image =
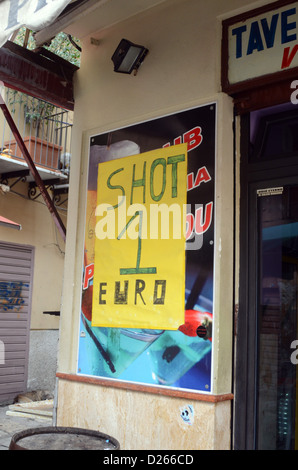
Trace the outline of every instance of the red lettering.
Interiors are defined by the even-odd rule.
[[[83,289],[87,289],[89,285],[90,280],[93,278],[94,272],[94,264],[91,264],[85,267],[84,278]]]
[[[213,202],[209,202],[211,203],[206,204],[204,222],[203,221],[203,207],[196,209],[195,224],[195,230],[196,234],[202,234],[206,232],[209,228],[211,224],[212,218],[213,206]]]
[[[177,136],[174,140],[174,145],[178,145],[182,143],[182,140],[180,135],[178,138]]]
[[[194,185],[194,173],[191,173],[187,175],[187,190],[193,189]]]
[[[174,145],[177,145],[182,143],[187,143],[188,147],[188,151],[190,151],[194,149],[200,145],[203,139],[202,133],[202,129],[199,125],[183,134],[183,141],[181,136],[176,137],[174,140]],[[165,144],[164,143],[163,148],[171,146],[169,142]]]
[[[204,182],[206,183],[210,181],[211,181],[211,177],[206,167],[204,167],[206,166],[199,168],[196,175],[195,182],[194,179],[194,174],[193,172],[188,174],[187,177],[187,191],[188,191],[197,187],[201,185],[200,184]]]
[[[290,51],[290,47],[286,47],[284,50],[282,62],[282,66],[281,67],[282,69],[286,68],[290,66],[298,50],[298,45],[296,44],[293,48],[291,52]]]
[[[202,131],[201,127],[198,126],[190,130],[183,135],[183,142],[188,144],[188,151],[192,150],[200,145],[203,139],[203,137],[201,133]]]
[[[197,173],[195,183],[195,187],[197,187],[203,182],[207,182],[211,180],[210,174],[209,173],[206,167],[205,166],[201,168],[200,168]]]

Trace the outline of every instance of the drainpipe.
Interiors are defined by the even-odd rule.
[[[22,151],[24,158],[31,172],[43,198],[49,210],[60,233],[64,241],[66,240],[66,230],[64,225],[56,209],[40,176],[30,155],[18,130],[1,94],[0,92],[0,106],[3,113],[9,125],[17,143]]]

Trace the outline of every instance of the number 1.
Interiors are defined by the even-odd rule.
[[[142,238],[142,229],[143,211],[137,211],[128,222],[125,227],[118,236],[117,239],[119,240],[123,235],[129,226],[136,217],[139,216],[140,218],[139,222],[138,241],[137,260],[135,268],[120,268],[120,275],[135,274],[156,274],[157,270],[156,271],[156,267],[146,267],[144,268],[140,267],[141,252],[142,246],[141,242]]]

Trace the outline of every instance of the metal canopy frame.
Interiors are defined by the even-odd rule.
[[[0,79],[7,87],[12,88],[24,93],[41,99],[51,103],[59,107],[72,111],[74,107],[73,80],[73,75],[79,68],[60,57],[41,47],[33,52],[8,40],[0,49]]]

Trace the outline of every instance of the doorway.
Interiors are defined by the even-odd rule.
[[[297,337],[298,253],[298,185],[287,185],[274,188],[257,189],[257,250],[258,254],[256,279],[257,287],[257,345],[258,355],[256,397],[256,445],[258,449],[273,449],[290,450],[296,448],[295,439],[296,416],[297,412],[296,395],[296,359],[293,350]]]
[[[281,112],[275,108],[259,121],[252,134],[253,116],[245,116],[242,120],[242,152],[243,160],[241,167],[240,244],[239,310],[236,346],[234,449],[287,450],[298,449],[298,391],[297,387],[298,341],[297,319],[298,311],[298,156],[297,133],[298,111],[288,110]]]

